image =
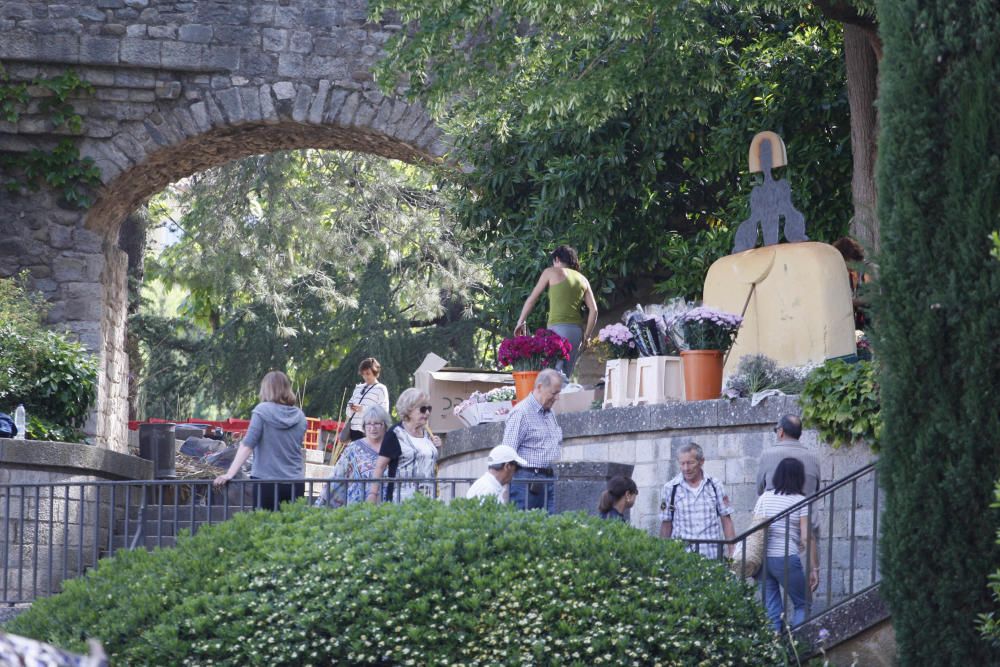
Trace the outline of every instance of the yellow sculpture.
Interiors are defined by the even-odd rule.
[[[774,132],[761,132],[751,143],[750,171],[763,171],[765,181],[751,192],[751,214],[738,228],[734,253],[715,262],[707,274],[703,294],[704,305],[737,314],[744,313],[744,321],[723,372],[731,373],[745,354],[764,354],[785,367],[855,354],[854,321],[847,268],[839,252],[829,244],[807,241],[803,215],[792,206],[789,182],[772,180],[770,169],[787,163],[784,144]],[[784,219],[784,236],[790,243],[779,244],[779,220]],[[759,228],[766,246],[755,249]]]

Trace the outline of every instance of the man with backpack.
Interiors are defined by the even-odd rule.
[[[681,447],[678,452],[678,462],[681,472],[664,486],[661,495],[660,516],[661,522],[660,537],[687,540],[712,540],[733,539],[735,534],[732,518],[733,508],[721,482],[705,476],[703,471],[704,455],[700,445],[692,442]],[[715,544],[689,544],[687,550],[715,559],[722,555]],[[726,556],[733,550],[731,545],[725,549]]]

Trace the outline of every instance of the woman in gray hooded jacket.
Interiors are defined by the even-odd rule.
[[[216,487],[224,486],[234,477],[250,455],[254,454],[250,479],[271,480],[301,480],[304,476],[304,456],[302,444],[307,425],[306,416],[296,405],[296,398],[291,388],[290,380],[282,371],[271,371],[262,379],[259,397],[261,402],[253,409],[249,427],[227,472],[213,480]],[[264,509],[277,509],[279,502],[292,501],[305,493],[304,481],[282,483],[274,482],[255,485],[255,505]]]

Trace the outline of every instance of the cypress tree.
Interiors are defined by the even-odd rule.
[[[881,125],[878,177],[883,246],[880,295],[877,299],[878,338],[884,369],[882,392],[884,423],[881,466],[886,502],[884,519],[883,592],[892,610],[901,665],[1000,665],[1000,652],[979,637],[975,616],[991,607],[986,578],[998,561],[996,513],[989,509],[994,481],[1000,476],[1000,414],[995,399],[1000,370],[1000,263],[990,257],[989,233],[1000,226],[1000,9],[996,2],[948,0],[879,0],[878,9],[884,47],[880,101]]]

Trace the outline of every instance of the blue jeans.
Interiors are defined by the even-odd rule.
[[[804,621],[809,610],[809,603],[807,598],[805,573],[798,554],[794,554],[787,557],[775,556],[766,557],[764,580],[764,602],[767,613],[776,632],[781,632],[783,628],[782,617],[785,610],[781,588],[786,582],[786,564],[787,566],[787,593],[793,604],[792,627],[796,626]]]
[[[527,470],[517,470],[510,485],[510,502],[520,509],[544,509],[550,514],[554,514],[554,478]]]
[[[570,324],[554,324],[548,327],[548,328],[569,341],[572,347],[569,361],[561,360],[556,364],[555,368],[562,373],[568,379],[572,376],[576,362],[579,356],[583,335],[583,330],[580,325]]]

